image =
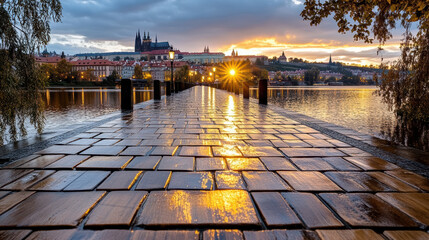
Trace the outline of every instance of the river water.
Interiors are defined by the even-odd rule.
[[[392,112],[388,110],[386,105],[382,102],[380,97],[374,94],[376,87],[370,86],[347,87],[335,86],[327,87],[303,87],[269,88],[269,99],[270,103],[322,120],[349,128],[368,134],[379,137],[384,138],[382,132],[394,125],[394,116]],[[71,126],[120,110],[120,89],[94,88],[55,88],[43,91],[43,99],[46,105],[46,124],[45,132],[51,132],[63,127]],[[152,93],[151,89],[134,89],[133,98],[134,103],[146,101],[152,98]],[[29,126],[28,131],[28,137],[35,136],[37,132]],[[251,89],[251,96],[257,97],[257,89]]]
[[[387,132],[395,125],[395,120],[393,112],[388,110],[387,104],[383,103],[381,97],[375,94],[377,86],[323,86],[315,87],[298,87],[270,88],[268,94],[269,98],[269,102],[287,109],[294,111],[328,122],[384,139],[389,138],[382,132]],[[257,97],[257,89],[251,89],[251,97]]]
[[[45,116],[46,118],[44,132],[42,135],[49,137],[59,132],[65,132],[85,123],[107,114],[120,110],[121,105],[120,96],[120,89],[98,88],[51,88],[42,92],[42,99],[45,104]],[[146,101],[152,99],[152,89],[146,88],[142,89],[134,89],[133,94],[133,100],[134,104]],[[33,139],[38,136],[37,132],[32,125],[31,126],[27,120],[26,124],[28,133],[25,139]],[[10,143],[8,133],[6,132],[4,144]],[[17,140],[23,140],[19,136]],[[38,139],[32,140],[37,141]]]
[[[61,125],[68,122],[75,123],[85,122],[86,120],[120,110],[121,105],[120,96],[120,89],[94,88],[56,88],[45,90],[42,96],[45,103],[46,109],[45,115],[46,117],[46,126],[53,127]],[[152,99],[152,90],[147,88],[145,89],[134,89],[133,94],[133,98],[134,104]]]

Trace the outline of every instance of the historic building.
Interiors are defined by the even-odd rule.
[[[122,73],[122,64],[118,62],[115,62],[103,59],[94,59],[92,60],[83,60],[71,61],[72,67],[72,71],[76,71],[83,75],[83,74],[86,70],[91,69],[93,70],[93,74],[97,77],[97,81],[102,81],[102,79],[112,74],[113,71],[116,71],[117,75]]]
[[[152,40],[150,36],[150,33],[148,32],[146,37],[146,32],[144,32],[144,35],[142,40],[141,37],[140,32],[139,30],[136,34],[135,41],[135,52],[147,52],[155,50],[159,50],[168,49],[170,48],[170,44],[167,42],[158,42],[157,37],[157,35],[155,39],[155,42],[152,42]]]
[[[194,64],[208,64],[219,63],[223,62],[223,60],[225,56],[223,53],[219,52],[210,52],[209,48],[210,47],[206,46],[203,52],[195,52],[191,53],[187,52],[182,52],[183,60],[184,61]]]
[[[57,65],[57,63],[61,61],[62,58],[59,56],[45,57],[41,56],[43,57],[35,57],[35,59],[36,63],[40,65],[45,64],[53,65]]]
[[[259,55],[238,55],[238,51],[237,51],[234,49],[233,48],[231,55],[232,56],[225,56],[224,59],[225,62],[232,61],[244,61],[248,60],[252,63],[255,64],[258,59],[265,65],[268,65],[268,58],[267,56]]]
[[[287,59],[284,53],[284,52],[283,50],[282,54],[278,59],[278,61],[281,63],[283,63],[287,62]]]

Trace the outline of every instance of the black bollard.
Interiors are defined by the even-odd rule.
[[[170,96],[171,94],[171,82],[169,81],[165,81],[165,92],[167,96]]]
[[[174,83],[174,92],[177,93],[179,92],[179,84],[176,80]]]
[[[242,86],[243,92],[243,98],[248,99],[249,99],[250,94],[249,89],[249,83],[247,82],[243,82]]]
[[[259,104],[267,104],[267,99],[268,95],[267,93],[268,81],[267,79],[263,79],[259,81]]]
[[[234,86],[234,93],[238,95],[240,95],[240,84],[239,83],[235,83]]]
[[[161,92],[160,81],[158,80],[154,80],[153,83],[153,92],[154,100],[160,100],[161,98]]]
[[[122,111],[133,110],[133,104],[132,99],[133,93],[132,95],[133,90],[132,85],[132,81],[129,79],[122,79],[121,82],[121,109]]]

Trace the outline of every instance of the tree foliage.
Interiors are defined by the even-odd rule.
[[[314,68],[313,66],[313,68],[304,72],[304,81],[306,84],[311,86],[312,85],[319,80],[320,70],[318,68]]]
[[[104,85],[108,85],[110,86],[115,85],[115,81],[118,79],[120,79],[120,75],[118,74],[116,70],[113,70],[111,74],[104,79],[103,82]]]
[[[342,33],[351,32],[355,40],[362,40],[367,43],[371,43],[375,40],[380,43],[380,49],[383,44],[392,37],[391,31],[399,23],[405,30],[401,46],[401,57],[395,62],[381,65],[383,72],[378,93],[382,96],[384,100],[397,116],[397,125],[392,136],[394,140],[412,146],[429,150],[429,1],[425,0],[416,1],[408,0],[395,1],[397,0],[354,1],[342,0],[344,1],[333,0],[321,1],[317,0],[306,0],[304,9],[300,14],[305,20],[309,20],[311,25],[319,25],[323,19],[332,15],[338,26],[338,31]],[[417,33],[413,34],[411,30],[412,25],[417,27]]]
[[[40,0],[36,1],[28,0],[0,0],[0,103],[0,144],[3,143],[6,128],[9,132],[10,138],[13,142],[17,139],[18,129],[21,136],[26,136],[25,120],[29,119],[30,123],[41,133],[43,129],[44,121],[43,111],[44,107],[41,98],[40,90],[44,88],[46,79],[40,68],[35,64],[34,53],[46,45],[50,39],[50,20],[56,22],[60,21],[62,9],[61,4],[59,0]]]
[[[138,64],[136,64],[134,68],[134,78],[137,79],[143,79],[143,74],[142,67]]]
[[[262,79],[268,79],[268,71],[265,69],[254,66],[252,66],[251,73],[252,77],[256,80],[258,81]]]
[[[177,82],[189,82],[190,78],[189,77],[189,67],[190,66],[186,65],[175,71],[174,72],[174,80]]]
[[[97,77],[94,73],[95,70],[91,68],[89,68],[84,71],[82,76],[82,80],[92,81],[96,81],[97,79]]]

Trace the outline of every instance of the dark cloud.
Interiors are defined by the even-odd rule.
[[[262,38],[274,38],[281,42],[296,44],[315,42],[329,42],[333,40],[343,44],[354,41],[350,34],[338,34],[336,24],[332,19],[328,19],[317,27],[312,27],[299,16],[303,6],[294,4],[292,0],[243,0],[239,1],[223,0],[204,1],[190,0],[125,0],[119,1],[109,0],[68,0],[63,2],[63,16],[62,23],[52,25],[53,38],[66,34],[85,37],[86,46],[75,46],[64,40],[61,44],[57,41],[48,47],[58,51],[63,49],[70,53],[99,50],[108,51],[98,45],[108,40],[112,46],[117,42],[118,48],[133,47],[135,33],[138,28],[142,31],[150,31],[153,40],[156,33],[161,41],[169,41],[177,48],[187,51],[201,51],[205,45],[210,45],[211,49],[223,49],[227,46],[251,39]],[[290,38],[285,36],[295,36]]]

